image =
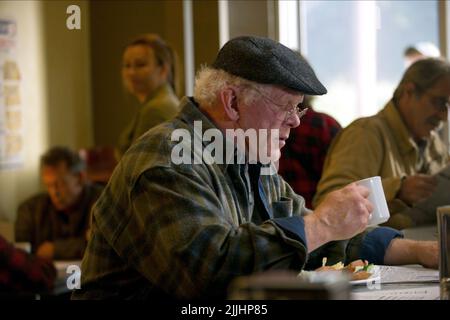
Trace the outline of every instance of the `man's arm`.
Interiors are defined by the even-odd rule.
[[[81,259],[87,244],[86,235],[84,234],[79,237],[72,237],[64,239],[58,239],[52,242],[50,241],[45,241],[37,248],[36,255],[42,258],[53,260]]]
[[[54,241],[54,246],[55,250],[54,259],[81,259],[85,250],[87,243],[86,235],[84,232],[81,236],[77,237],[72,237],[64,239],[58,239]]]
[[[354,184],[350,184],[344,188],[331,192],[319,206],[315,209],[313,214],[308,215],[304,218],[305,222],[305,230],[308,246],[308,251],[310,252],[328,242],[332,241],[349,239],[364,231],[367,226],[369,214],[373,211],[373,205],[368,201],[369,189]]]
[[[439,256],[438,243],[435,241],[418,241],[407,239],[401,239],[397,238],[392,240],[386,251],[384,262],[387,265],[422,264],[424,267],[437,269],[438,267]]]

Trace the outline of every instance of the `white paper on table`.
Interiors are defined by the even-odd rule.
[[[439,300],[440,295],[440,291],[439,286],[419,286],[421,287],[402,289],[376,290],[372,290],[361,292],[353,292],[351,295],[353,300]]]
[[[380,278],[381,284],[394,283],[439,283],[439,270],[427,269],[420,266],[380,266]]]

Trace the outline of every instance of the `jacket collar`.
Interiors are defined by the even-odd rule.
[[[203,141],[204,132],[210,129],[218,130],[222,134],[223,142],[223,151],[226,156],[226,149],[231,147],[233,151],[232,155],[233,159],[226,160],[221,163],[216,163],[225,173],[229,165],[237,166],[237,170],[239,166],[238,162],[242,164],[244,160],[238,161],[237,157],[238,153],[233,141],[227,138],[223,130],[219,129],[212,119],[209,118],[205,113],[201,111],[197,102],[191,97],[184,97],[181,102],[182,109],[178,116],[181,121],[187,124],[187,126],[191,129],[193,136],[201,141],[203,150],[200,151],[196,150],[196,152],[202,152],[212,141]],[[199,130],[195,131],[194,122],[198,120],[201,124],[201,133]]]
[[[379,114],[386,119],[389,126],[394,133],[394,138],[396,141],[396,143],[399,147],[401,154],[405,154],[409,153],[413,151],[418,151],[418,146],[416,142],[413,138],[402,117],[397,107],[391,99],[387,104],[380,112]],[[429,141],[424,140],[426,144]]]

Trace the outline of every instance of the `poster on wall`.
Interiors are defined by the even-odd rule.
[[[23,165],[23,115],[21,93],[21,75],[17,51],[17,26],[15,21],[11,19],[4,19],[0,18],[0,170],[10,168],[15,168]]]

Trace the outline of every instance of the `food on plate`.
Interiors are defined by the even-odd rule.
[[[330,271],[349,272],[352,281],[357,280],[364,280],[369,278],[372,274],[373,264],[369,264],[367,260],[357,260],[352,262],[346,266],[341,262],[335,264],[330,266],[326,266],[327,258],[325,257],[322,261],[322,266],[314,271],[322,272],[325,271]]]

